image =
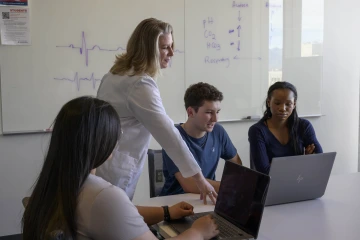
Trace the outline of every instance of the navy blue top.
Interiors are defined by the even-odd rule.
[[[297,155],[294,150],[292,146],[291,141],[284,145],[279,142],[266,125],[263,120],[261,120],[255,124],[251,126],[248,132],[248,138],[250,145],[250,159],[254,164],[257,171],[267,174],[269,173],[272,158],[277,157],[290,156]],[[323,151],[321,146],[317,139],[313,127],[309,121],[305,119],[299,118],[298,139],[299,149],[303,150],[301,151],[304,155],[305,149],[308,145],[314,144],[315,146],[314,153],[322,153]]]
[[[195,159],[199,165],[205,178],[215,180],[215,172],[220,158],[227,160],[231,159],[236,156],[237,152],[224,128],[220,124],[215,124],[212,132],[207,132],[201,139],[194,138],[188,135],[180,125],[176,126],[182,136],[183,139],[189,148]],[[180,184],[175,177],[175,173],[179,172],[179,170],[163,149],[163,171],[165,178],[165,183],[159,196],[178,194],[184,193],[184,191]]]

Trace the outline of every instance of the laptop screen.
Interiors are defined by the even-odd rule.
[[[267,193],[270,177],[261,173],[252,170],[234,163],[227,161],[225,164],[217,200],[215,208],[215,212],[229,221],[247,233],[256,238],[258,234]]]

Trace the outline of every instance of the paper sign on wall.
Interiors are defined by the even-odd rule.
[[[0,23],[0,36],[1,44],[6,45],[29,45],[31,44],[29,24],[29,8],[15,8],[5,7],[0,9],[1,14]]]

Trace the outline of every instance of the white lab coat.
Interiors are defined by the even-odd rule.
[[[173,122],[166,113],[162,103],[159,90],[154,80],[150,77],[146,75],[142,76],[121,76],[108,73],[103,78],[97,94],[98,98],[108,101],[116,110],[120,117],[122,132],[117,148],[114,150],[112,159],[110,159],[97,169],[96,174],[113,184],[121,188],[126,192],[130,199],[132,199],[135,191],[136,185],[141,174],[146,157],[151,135],[162,146],[178,168],[184,177],[190,177],[202,171],[182,138],[179,132],[174,126]]]

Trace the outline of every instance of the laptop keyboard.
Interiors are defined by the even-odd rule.
[[[215,238],[213,239],[219,239],[232,237],[236,237],[243,236],[242,231],[241,231],[235,226],[230,223],[223,218],[218,215],[213,213],[214,214],[211,214],[215,220],[217,225],[220,232],[220,234]],[[198,214],[189,216],[190,219],[194,221],[201,217],[208,215],[210,214],[208,213],[196,213]]]

